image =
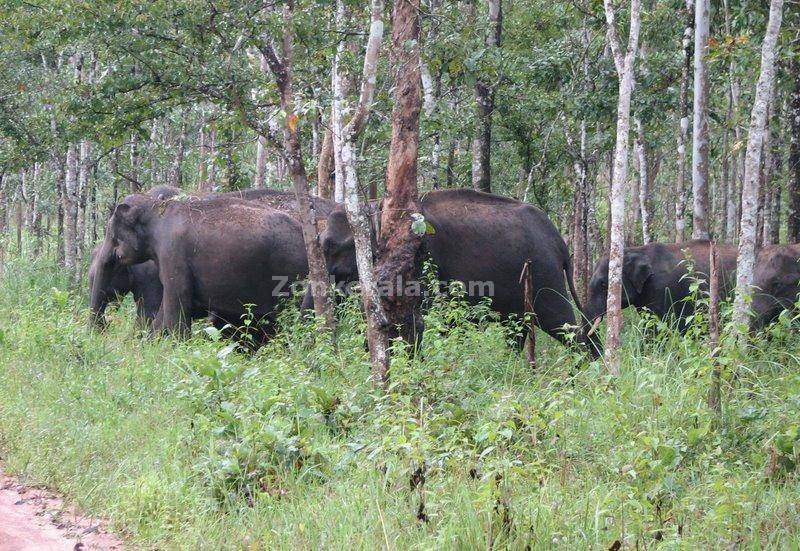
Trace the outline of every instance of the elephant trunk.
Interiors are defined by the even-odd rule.
[[[599,328],[601,322],[605,314],[605,305],[599,308],[591,301],[584,314],[584,322],[583,322],[579,341],[587,346],[589,352],[593,358],[599,357],[603,351],[603,345],[600,339]]]

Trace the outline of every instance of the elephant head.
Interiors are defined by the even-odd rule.
[[[609,261],[607,253],[598,262],[590,281],[588,295],[584,311],[585,321],[582,340],[590,345],[590,350],[598,355],[602,349],[596,330],[599,322],[606,312],[609,279],[608,277]],[[624,253],[622,280],[622,309],[632,305],[636,306],[642,303],[647,283],[654,273],[649,259],[646,254],[636,251],[628,251]]]
[[[155,200],[143,195],[129,195],[115,209],[109,221],[107,234],[107,238],[110,242],[118,262],[127,266],[144,262],[152,257],[145,227],[146,218],[151,215],[152,211],[158,207]]]
[[[95,248],[92,254],[89,272],[91,322],[93,327],[100,328],[105,327],[105,320],[104,313],[109,304],[117,301],[132,290],[132,286],[129,268],[118,263],[111,240],[107,238]]]
[[[324,254],[329,274],[337,286],[342,286],[357,281],[359,276],[357,265],[353,232],[343,205],[339,204],[328,215],[325,230],[321,232],[319,240]],[[366,207],[370,222],[370,233],[373,253],[377,250],[377,238],[380,210],[378,202],[371,202]],[[309,287],[302,304],[302,309],[307,310],[312,308],[314,301]]]

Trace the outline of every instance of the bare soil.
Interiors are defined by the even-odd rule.
[[[64,551],[119,550],[123,549],[122,541],[106,529],[108,523],[104,520],[83,515],[71,507],[65,506],[63,500],[53,492],[43,488],[26,486],[17,479],[6,474],[0,464],[0,551]]]

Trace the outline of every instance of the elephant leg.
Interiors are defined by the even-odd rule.
[[[162,303],[154,327],[155,331],[162,331],[184,337],[189,336],[191,329],[191,314],[192,294],[191,283],[187,275],[181,274],[172,274],[166,277],[162,277],[164,288]]]

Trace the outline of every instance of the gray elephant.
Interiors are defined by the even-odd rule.
[[[108,244],[104,241],[94,249],[88,275],[91,292],[90,296],[91,320],[94,327],[101,328],[105,327],[105,312],[108,306],[118,303],[130,292],[133,296],[137,311],[137,319],[139,323],[146,326],[155,317],[160,306],[163,288],[159,279],[157,267],[153,261],[127,266],[120,264],[114,255],[102,249]],[[108,258],[101,269],[99,258]]]
[[[648,309],[660,318],[675,315],[682,330],[685,326],[685,319],[694,312],[694,304],[686,298],[691,296],[690,286],[693,280],[689,277],[689,265],[693,265],[694,274],[708,282],[710,241],[697,240],[676,244],[653,243],[637,247],[626,247],[624,251],[622,285],[622,308],[633,306],[638,309]],[[604,254],[598,261],[589,284],[589,291],[584,311],[585,321],[582,337],[593,353],[599,354],[601,347],[594,323],[606,313],[608,285],[608,255]],[[726,244],[715,244],[718,252],[720,289],[723,296],[727,296],[733,289],[737,255],[737,247]],[[707,292],[707,283],[703,283],[700,290]]]
[[[158,271],[153,261],[148,261],[139,265],[126,266],[119,263],[114,253],[114,249],[106,239],[95,248],[89,270],[90,304],[93,326],[102,328],[105,324],[104,313],[108,305],[123,298],[127,293],[133,293],[137,306],[138,322],[143,326],[149,326],[157,313],[161,300],[162,286],[158,276]],[[295,192],[267,189],[247,189],[233,192],[207,194],[208,197],[228,197],[251,201],[288,213],[295,218],[299,218]],[[179,196],[186,198],[198,198],[198,195],[186,195],[178,188],[167,186],[156,186],[145,194],[155,199],[169,199]],[[326,219],[335,205],[333,201],[313,196],[312,203],[318,221]],[[203,317],[207,313],[202,310],[197,312],[195,317]]]
[[[157,268],[153,260],[136,265],[127,266],[120,263],[114,253],[114,249],[106,233],[106,238],[93,249],[88,273],[91,322],[94,327],[101,328],[105,326],[105,312],[108,306],[122,300],[128,293],[132,293],[137,306],[137,318],[140,325],[148,326],[157,313],[161,300],[162,287],[158,277]],[[156,186],[144,194],[155,199],[166,199],[180,195],[181,189],[169,186]]]
[[[121,265],[133,265],[151,260],[156,263],[163,290],[161,305],[153,324],[154,331],[174,332],[184,336],[190,330],[192,318],[202,312],[212,314],[218,320],[238,324],[242,316],[249,312],[257,320],[272,318],[279,300],[289,294],[289,283],[306,276],[308,268],[301,228],[297,221],[285,213],[255,202],[224,196],[162,200],[143,195],[130,195],[116,207],[108,226],[108,238]]]
[[[751,307],[753,313],[752,324],[752,329],[759,329],[776,320],[782,311],[794,309],[800,292],[800,243],[791,245],[774,245],[768,246],[758,252],[754,274],[753,283],[754,289]]]
[[[564,240],[544,212],[533,206],[508,198],[467,189],[448,189],[429,192],[420,199],[419,206],[422,214],[435,232],[423,239],[422,258],[430,258],[436,267],[440,281],[460,281],[464,284],[469,302],[476,303],[488,295],[492,309],[505,319],[512,315],[523,316],[525,312],[525,298],[520,277],[526,260],[532,261],[533,291],[533,306],[538,326],[556,339],[565,341],[564,325],[575,325],[575,315],[566,291],[568,285],[573,298],[580,309],[573,282],[571,260]],[[353,237],[344,209],[340,205],[329,216],[326,230],[320,236],[330,273],[338,284],[354,281],[358,278]],[[311,303],[308,293],[304,305]]]

